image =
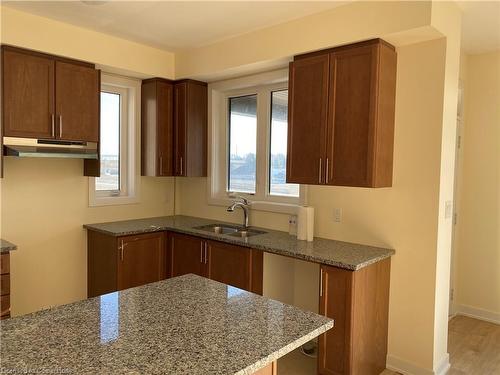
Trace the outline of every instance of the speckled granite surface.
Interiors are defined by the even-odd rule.
[[[17,246],[3,239],[0,239],[0,253],[9,252],[17,249]]]
[[[19,317],[1,321],[1,373],[20,373],[25,370],[36,371],[28,373],[94,374],[143,374],[198,375],[251,374],[334,326],[333,321],[325,317],[194,275],[187,275],[90,299]]]
[[[203,231],[195,228],[196,227],[213,223],[224,223],[219,221],[194,217],[177,215],[171,216],[83,225],[89,229],[116,236],[128,235],[165,230],[183,233],[257,249],[276,254],[329,265],[351,270],[357,270],[371,264],[389,257],[394,254],[395,250],[319,238],[315,238],[313,242],[301,241],[285,232],[260,228],[268,233],[246,238],[240,238]]]

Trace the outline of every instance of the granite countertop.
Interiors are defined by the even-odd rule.
[[[3,239],[0,239],[0,253],[9,252],[17,249],[17,246]]]
[[[142,219],[83,225],[88,229],[115,236],[129,235],[166,230],[176,232],[194,235],[207,239],[211,239],[250,248],[257,249],[276,254],[351,270],[357,270],[389,257],[394,254],[395,250],[315,237],[313,242],[297,240],[296,236],[290,235],[286,232],[259,228],[267,233],[245,238],[235,237],[228,235],[214,233],[201,230],[196,227],[214,223],[223,223],[220,221],[187,216],[177,215]],[[230,225],[235,223],[225,223]]]
[[[27,369],[39,373],[97,374],[239,374],[250,374],[263,367],[333,327],[333,320],[233,287],[194,275],[185,275],[174,278],[10,319],[0,321],[1,373],[16,373]]]

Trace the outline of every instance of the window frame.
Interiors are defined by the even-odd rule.
[[[258,210],[291,214],[296,214],[297,206],[307,204],[307,185],[299,185],[299,197],[292,197],[270,194],[270,177],[271,119],[271,92],[288,89],[288,69],[283,69],[277,71],[269,72],[241,78],[218,82],[209,84],[209,166],[208,189],[208,203],[212,205],[227,205],[232,201],[231,192],[226,191],[228,186],[229,150],[229,98],[233,97],[257,94],[257,138],[256,171],[256,194],[236,193],[252,201],[252,208]]]
[[[137,157],[138,143],[140,140],[139,130],[140,118],[140,80],[103,73],[102,72],[100,92],[106,92],[120,94],[120,153],[119,157],[120,167],[120,190],[96,190],[96,177],[89,177],[89,207],[113,205],[132,204],[140,202],[140,190],[138,173],[139,171],[139,158]]]

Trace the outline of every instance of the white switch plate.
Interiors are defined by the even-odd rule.
[[[289,216],[289,234],[292,235],[296,235],[297,233],[297,217],[296,215],[293,215]]]
[[[445,219],[450,219],[452,217],[453,211],[453,206],[452,201],[446,201],[445,204]]]
[[[337,222],[341,222],[342,220],[342,208],[335,208],[334,215],[334,221]]]

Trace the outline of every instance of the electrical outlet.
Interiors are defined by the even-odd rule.
[[[289,234],[292,235],[296,235],[297,233],[297,217],[296,215],[293,215],[289,216]]]
[[[334,215],[334,221],[340,223],[342,220],[342,208],[335,208]]]

